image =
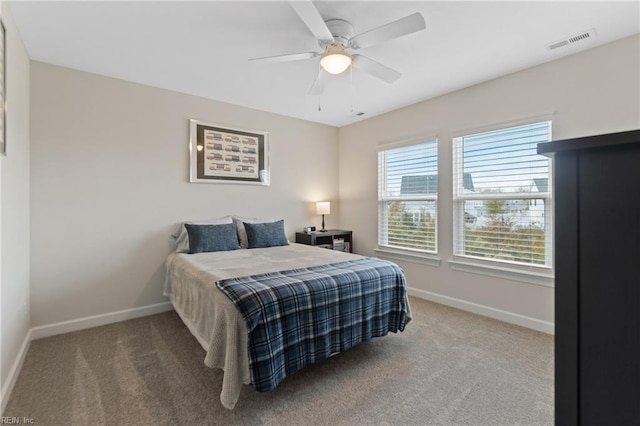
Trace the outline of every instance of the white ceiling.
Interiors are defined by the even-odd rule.
[[[443,94],[610,42],[640,32],[640,3],[636,1],[618,2],[411,2],[389,1],[313,2],[324,19],[340,18],[350,21],[358,34],[415,12],[423,13],[427,26],[426,30],[362,50],[363,54],[401,72],[401,79],[391,85],[354,69],[352,88],[348,72],[329,81],[321,98],[307,94],[318,72],[318,59],[276,64],[249,63],[248,58],[320,50],[312,34],[286,1],[240,2],[149,2],[46,1],[41,2],[9,2],[9,6],[31,59],[289,116],[337,126],[341,126]],[[551,52],[546,48],[547,44],[591,29],[595,29],[598,36]]]

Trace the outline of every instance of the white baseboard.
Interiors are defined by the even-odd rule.
[[[408,290],[409,295],[428,300],[441,304],[488,317],[543,332],[549,334],[554,335],[555,331],[555,327],[554,323],[545,321],[506,311],[443,295],[409,287]]]
[[[2,416],[5,408],[23,364],[28,349],[31,341],[36,339],[94,327],[146,316],[173,310],[173,305],[169,302],[165,302],[157,304],[86,317],[42,326],[34,327],[28,330],[20,350],[8,375],[5,385],[0,391],[0,416]]]
[[[1,390],[0,399],[0,416],[4,416],[4,411],[23,364],[27,352],[31,341],[31,329],[29,329],[26,334],[20,349],[7,377],[5,385]]]
[[[132,319],[151,315],[173,310],[173,306],[169,301],[157,304],[151,305],[119,311],[97,315],[56,323],[47,325],[34,327],[30,330],[32,340],[84,329],[100,326]]]

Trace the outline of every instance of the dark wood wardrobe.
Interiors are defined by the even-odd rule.
[[[538,152],[553,158],[555,233],[555,420],[557,425],[640,425],[640,130],[538,144]]]

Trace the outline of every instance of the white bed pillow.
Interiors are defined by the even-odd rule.
[[[213,225],[234,223],[231,216],[225,216],[219,218],[190,221],[186,221],[181,223],[178,230],[172,235],[176,242],[176,252],[185,253],[189,252],[189,240],[188,233],[186,229],[185,224],[201,225],[205,225],[209,224]]]
[[[264,222],[253,217],[233,216],[233,222],[236,223],[238,235],[239,240],[241,249],[248,249],[248,240],[245,228],[243,222],[252,223],[257,223]]]

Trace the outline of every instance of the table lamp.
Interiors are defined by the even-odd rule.
[[[322,229],[318,232],[328,232],[325,228],[325,223],[324,216],[330,214],[330,202],[317,202],[316,205],[317,214],[322,216]]]

